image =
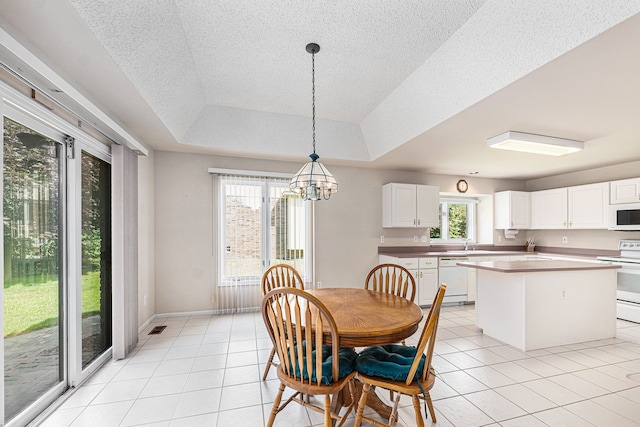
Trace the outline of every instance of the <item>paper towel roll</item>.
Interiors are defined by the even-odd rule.
[[[516,235],[520,232],[519,231],[518,229],[505,229],[504,232],[505,238],[510,239],[515,239]]]

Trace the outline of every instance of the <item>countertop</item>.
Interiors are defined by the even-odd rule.
[[[467,267],[506,273],[541,272],[583,270],[610,269],[618,268],[621,266],[602,263],[561,260],[542,260],[506,261],[492,261],[474,262],[470,261],[458,262],[457,265]]]
[[[478,248],[464,251],[461,245],[457,247],[434,246],[430,247],[412,247],[386,246],[378,247],[378,254],[401,258],[442,257],[450,257],[465,256],[469,257],[482,256],[536,255],[538,256],[582,258],[586,260],[595,261],[598,256],[620,256],[620,250],[588,249],[536,246],[536,252],[526,252],[522,246],[515,245],[503,247],[490,245],[478,245]]]
[[[534,252],[530,252],[509,250],[505,251],[495,250],[470,250],[466,251],[462,250],[449,250],[447,251],[435,251],[413,252],[405,252],[387,253],[379,252],[379,255],[386,255],[401,258],[439,257],[453,257],[466,256],[470,257],[477,256],[488,256],[493,255],[497,256],[504,255],[538,255]]]

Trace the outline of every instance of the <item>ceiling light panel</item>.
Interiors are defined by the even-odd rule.
[[[513,131],[509,131],[500,135],[487,139],[487,145],[492,148],[495,148],[522,152],[547,155],[556,156],[564,155],[576,152],[584,149],[584,143],[580,141],[526,133]]]

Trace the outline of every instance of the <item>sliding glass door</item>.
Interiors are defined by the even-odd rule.
[[[10,420],[52,390],[62,391],[65,359],[63,305],[64,297],[62,255],[63,248],[62,195],[62,178],[64,170],[60,155],[64,151],[61,143],[5,116],[4,121],[3,152],[4,275],[4,421]]]
[[[86,368],[94,359],[104,353],[112,345],[111,310],[111,182],[110,164],[82,150],[81,157],[81,249],[82,256],[81,271],[81,283],[82,295],[81,302],[82,324],[82,369]]]
[[[109,147],[83,136],[78,140],[65,135],[52,126],[20,110],[4,106],[3,121],[2,181],[4,230],[3,240],[4,260],[4,286],[2,290],[4,337],[4,345],[0,350],[5,380],[0,384],[3,413],[0,424],[10,426],[25,426],[70,387],[77,385],[109,357],[112,343],[111,280],[111,172]]]

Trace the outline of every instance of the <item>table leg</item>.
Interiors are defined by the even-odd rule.
[[[391,415],[392,407],[388,405],[377,395],[375,386],[372,386],[370,391],[367,397],[367,405],[383,418],[388,420]],[[358,400],[362,390],[362,383],[358,381],[359,387]]]

